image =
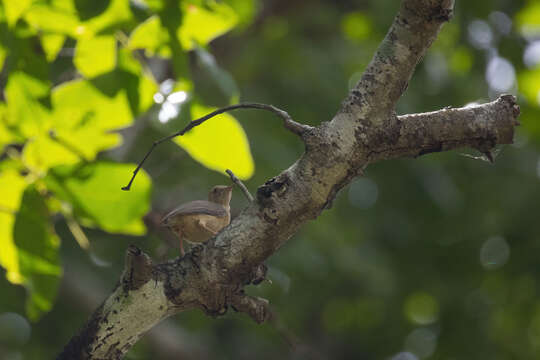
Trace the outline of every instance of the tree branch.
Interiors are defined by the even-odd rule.
[[[494,101],[489,103],[458,108],[447,108],[432,112],[399,116],[395,119],[394,126],[390,126],[385,130],[389,138],[397,138],[397,142],[392,146],[385,145],[377,149],[373,149],[369,155],[370,161],[411,156],[415,157],[434,152],[446,151],[468,146],[486,154],[498,144],[511,144],[513,140],[514,127],[520,125],[516,119],[519,114],[520,110],[513,95],[503,95]]]
[[[241,190],[245,196],[250,202],[254,201],[254,198],[246,187],[242,182],[241,180],[237,178],[235,174],[229,169],[227,169],[226,172],[230,177],[234,184],[236,184]]]
[[[415,156],[467,146],[486,151],[498,144],[511,143],[519,108],[514,97],[506,95],[488,104],[457,109],[446,109],[426,114],[395,116],[394,107],[416,65],[432,42],[444,21],[450,18],[453,0],[403,0],[400,11],[387,35],[362,78],[333,119],[314,128],[291,124],[290,128],[301,134],[306,146],[305,152],[293,165],[258,188],[256,198],[221,232],[204,244],[194,246],[186,256],[162,264],[152,265],[135,248],[128,251],[126,268],[121,283],[92,317],[79,336],[73,338],[67,346],[71,359],[118,359],[152,326],[165,317],[197,307],[213,317],[224,314],[229,306],[245,311],[258,322],[267,318],[262,301],[244,297],[243,286],[260,282],[264,275],[263,262],[274,253],[309,220],[314,219],[331,204],[338,191],[351,182],[368,164],[390,158]]]
[[[351,92],[345,104],[363,107],[367,110],[374,110],[393,109],[401,95],[406,89],[416,66],[435,39],[443,24],[452,17],[454,4],[454,0],[402,0],[399,12],[395,18],[392,25],[357,85]]]

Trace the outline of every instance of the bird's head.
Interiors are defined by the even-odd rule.
[[[218,203],[224,206],[229,206],[230,201],[232,196],[232,191],[233,187],[231,186],[218,185],[213,187],[209,193],[208,200],[212,202]]]

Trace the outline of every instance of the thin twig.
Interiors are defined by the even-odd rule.
[[[129,182],[122,190],[129,191],[133,181],[143,164],[156,146],[166,141],[174,138],[178,136],[183,136],[188,131],[215,116],[232,110],[249,108],[269,111],[274,113],[283,119],[285,128],[298,135],[301,136],[307,131],[311,129],[310,126],[298,123],[293,120],[288,113],[272,105],[256,103],[242,103],[240,104],[232,105],[218,109],[198,119],[192,121],[183,129],[159,140],[154,142],[149,150],[134,171],[132,177]]]
[[[88,250],[90,246],[90,244],[89,240],[81,227],[74,218],[70,215],[68,215],[64,214],[68,227],[74,238],[79,245],[83,250]]]
[[[226,172],[230,177],[233,183],[237,185],[241,190],[248,200],[249,202],[253,202],[254,198],[251,194],[247,188],[239,178],[237,178],[235,174],[229,169],[227,169]]]

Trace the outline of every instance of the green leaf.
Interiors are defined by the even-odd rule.
[[[80,36],[85,32],[85,28],[81,24],[76,14],[68,9],[58,8],[53,7],[43,4],[34,4],[27,12],[24,17],[28,24],[35,29],[44,33],[55,33],[67,35],[76,38]]]
[[[161,11],[165,7],[164,0],[140,0],[153,12],[157,12]]]
[[[128,22],[132,19],[132,13],[130,7],[130,1],[124,0],[111,0],[108,7],[101,15],[93,17],[82,24],[81,35],[86,37],[90,37],[93,35]]]
[[[62,48],[66,38],[66,36],[61,34],[42,34],[40,37],[41,43],[46,56],[47,62],[51,62],[56,59],[59,52]]]
[[[7,22],[9,27],[13,27],[21,16],[30,6],[33,0],[3,0],[4,9]]]
[[[169,40],[168,32],[162,26],[159,17],[156,15],[150,17],[136,28],[133,31],[130,35],[128,46],[129,50],[144,49],[147,55],[148,56],[152,56],[157,53],[166,57],[170,56],[171,51],[167,44]]]
[[[255,16],[256,8],[256,0],[225,0],[224,2],[230,6],[234,10],[238,17],[238,26],[243,29],[252,23]]]
[[[540,106],[540,65],[533,69],[522,71],[518,76],[518,83],[519,91],[524,94],[528,101],[536,106]]]
[[[7,109],[4,103],[0,103],[0,153],[2,153],[6,145],[16,141],[16,138],[7,125],[7,118],[6,120],[7,113]]]
[[[116,65],[116,39],[112,36],[98,36],[100,37],[85,38],[79,39],[75,49],[74,64],[84,77],[91,78],[101,74],[106,73],[114,69]]]
[[[139,101],[139,112],[142,113],[149,109],[154,103],[153,96],[159,89],[154,80],[143,74],[139,78],[139,85],[138,89]]]
[[[5,90],[5,95],[7,104],[6,125],[18,128],[21,134],[28,138],[37,135],[47,122],[49,116],[48,111],[37,99],[44,96],[49,92],[49,85],[45,82],[29,75],[23,72],[15,72],[10,75]]]
[[[518,24],[520,31],[524,36],[529,37],[534,37],[540,35],[540,3],[536,2],[531,2],[521,9],[515,16],[516,23]]]
[[[203,124],[194,128],[183,136],[176,137],[174,141],[183,148],[196,160],[207,167],[222,173],[227,169],[231,169],[240,179],[247,179],[253,175],[254,169],[254,165],[247,137],[242,127],[234,117],[228,114],[221,114],[207,121]],[[215,110],[198,104],[193,104],[191,110],[193,119],[201,117]]]
[[[13,232],[23,283],[29,294],[26,303],[27,314],[31,320],[36,320],[44,313],[50,310],[56,295],[60,277],[62,273],[58,253],[60,242],[51,224],[48,219],[50,215],[44,199],[35,188],[29,187],[24,193],[21,204],[16,216]]]
[[[27,184],[24,178],[16,171],[11,169],[7,169],[0,173],[0,264],[6,271],[6,277],[11,283],[18,284],[22,284],[24,280],[19,263],[18,253],[13,236],[13,227],[15,220],[15,215],[20,205],[24,190]]]
[[[182,23],[178,29],[177,35],[181,45],[184,50],[191,50],[197,45],[203,46],[207,44],[212,40],[224,34],[233,28],[238,22],[237,16],[231,7],[223,3],[218,3],[214,1],[209,1],[207,6],[203,8],[192,3],[182,3],[183,15]]]
[[[82,159],[74,152],[69,150],[69,148],[52,139],[48,133],[41,133],[28,141],[23,150],[22,159],[26,167],[30,169],[35,173],[42,175],[46,174],[49,168],[60,165],[67,164],[74,164],[80,162]]]
[[[93,161],[99,152],[117,146],[121,143],[121,136],[110,131],[130,125],[132,121],[132,115],[125,90],[106,96],[89,82],[84,80],[75,80],[63,84],[53,89],[51,99],[53,110],[49,121],[45,122],[40,129],[33,134],[32,138],[26,145],[23,151],[23,161],[25,165],[34,171],[43,175],[51,168],[60,165],[68,165],[75,164],[83,160]],[[50,136],[49,131],[54,132],[54,138]]]
[[[136,235],[141,235],[145,233],[145,228],[142,218],[150,209],[151,181],[148,175],[142,170],[138,173],[137,184],[128,192],[120,190],[127,182],[136,164],[124,164],[105,162],[99,162],[86,166],[77,172],[76,176],[69,177],[64,181],[63,186],[72,198],[75,208],[75,215],[88,218],[97,226],[108,232]]]
[[[55,119],[54,124],[55,130],[69,129],[69,130],[81,127],[92,126],[103,131],[114,130],[131,125],[133,118],[125,91],[119,91],[114,94],[107,95],[99,90],[88,81],[82,80],[74,80],[63,84],[54,88],[51,97]]]

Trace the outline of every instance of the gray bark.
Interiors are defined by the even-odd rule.
[[[265,276],[264,261],[273,254],[309,220],[315,219],[325,209],[329,208],[338,191],[348,184],[371,163],[399,157],[415,157],[432,152],[444,151],[468,146],[487,154],[496,144],[511,144],[519,110],[514,96],[505,95],[492,102],[471,107],[442,110],[428,113],[399,116],[395,114],[395,105],[406,88],[415,67],[436,37],[443,23],[451,18],[454,1],[450,0],[403,0],[399,12],[390,29],[357,85],[352,90],[333,119],[316,127],[310,127],[290,122],[285,127],[301,137],[306,151],[293,165],[258,188],[255,200],[227,227],[206,243],[195,247],[184,257],[160,264],[153,264],[148,256],[131,246],[126,253],[126,266],[118,286],[92,316],[81,332],[68,343],[59,359],[120,359],[145,332],[166,317],[197,308],[212,316],[224,314],[229,307],[246,313],[259,323],[268,319],[270,315],[266,300],[244,295],[243,286],[260,282]]]

